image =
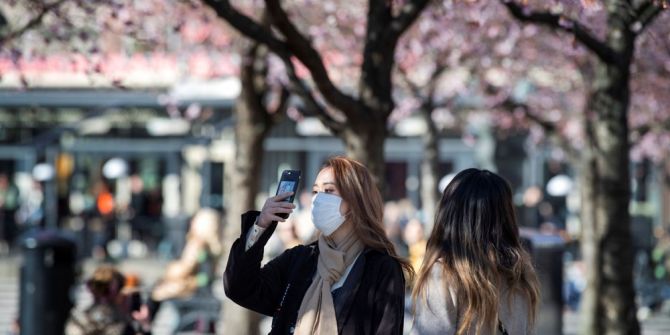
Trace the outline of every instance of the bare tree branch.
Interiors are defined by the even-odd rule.
[[[434,100],[434,96],[440,79],[445,72],[449,69],[449,66],[438,61],[438,63],[432,73],[427,86],[428,92],[427,96],[432,100]]]
[[[226,21],[243,35],[252,40],[265,45],[280,58],[286,67],[288,76],[292,84],[291,91],[302,98],[307,107],[319,117],[324,124],[330,128],[335,133],[339,132],[343,126],[340,122],[334,120],[316,100],[312,94],[310,89],[306,87],[304,83],[297,75],[292,59],[293,55],[285,42],[276,38],[272,30],[263,26],[234,8],[228,0],[203,0],[203,2],[215,11],[217,15]]]
[[[654,131],[661,132],[670,132],[670,118],[668,118],[662,122],[657,122],[643,125],[634,129],[631,133],[635,133],[638,138],[644,137],[647,133]]]
[[[403,84],[411,93],[413,95],[418,98],[423,106],[427,106],[432,110],[439,108],[443,108],[450,107],[453,102],[454,97],[447,98],[442,101],[436,101],[435,94],[440,77],[449,69],[449,66],[438,61],[438,63],[432,73],[428,81],[425,85],[420,85],[412,81],[409,77],[409,73],[408,69],[402,67],[398,67],[398,76]],[[423,86],[425,89],[421,90]]]
[[[271,124],[271,120],[268,116],[268,109],[263,103],[265,92],[267,89],[267,82],[266,78],[267,72],[267,57],[268,53],[266,47],[255,42],[243,51],[243,60],[240,73],[240,79],[242,86],[242,90],[239,99],[243,100],[249,112],[248,118],[258,121],[263,121],[265,125]]]
[[[270,52],[266,46],[254,41],[245,51],[242,65],[241,78],[243,89],[242,95],[246,100],[247,105],[255,114],[258,119],[262,119],[267,128],[278,123],[283,119],[289,104],[290,93],[287,88],[282,85],[277,93],[278,99],[274,107],[269,103],[264,102],[270,90],[270,86],[268,82],[269,63],[268,59]]]
[[[291,95],[289,90],[283,85],[280,90],[279,97],[279,101],[276,107],[272,110],[268,109],[267,117],[269,117],[272,124],[278,124],[284,117],[289,106],[290,97]]]
[[[387,31],[387,35],[385,39],[389,41],[397,41],[404,32],[412,25],[429,2],[428,0],[414,0],[412,1],[407,1],[400,10],[400,12],[392,21],[390,27]]]
[[[290,82],[290,91],[300,97],[305,106],[306,110],[320,119],[324,125],[330,129],[335,134],[339,134],[344,128],[344,124],[334,119],[327,111],[326,107],[321,105],[314,96],[313,92],[302,79],[298,77],[295,67],[291,59],[281,57],[287,72],[288,78]]]
[[[510,112],[518,110],[522,111],[525,117],[530,121],[538,126],[563,150],[571,157],[579,157],[577,150],[575,150],[567,139],[561,135],[554,123],[547,121],[532,113],[530,107],[526,104],[515,100],[511,97],[507,97],[496,107],[502,108]]]
[[[592,34],[586,27],[576,20],[547,12],[530,10],[512,0],[500,0],[507,8],[511,15],[523,22],[537,24],[564,31],[572,34],[579,42],[597,55],[603,62],[611,64],[617,63],[622,57],[618,52]]]
[[[511,97],[507,97],[496,107],[502,108],[506,110],[512,111],[519,110],[523,111],[525,117],[542,128],[545,132],[550,133],[555,133],[557,130],[554,124],[539,117],[530,112],[530,107],[526,104],[515,100]]]
[[[267,0],[265,1],[270,18],[273,24],[285,37],[285,43],[292,54],[309,70],[313,80],[322,95],[329,103],[349,117],[353,117],[354,109],[351,107],[356,105],[357,101],[353,98],[345,94],[335,86],[330,78],[327,70],[318,51],[314,49],[309,40],[303,35],[298,30],[289,19],[287,14],[281,6],[278,0]]]
[[[203,0],[204,3],[214,10],[219,17],[223,19],[239,32],[251,40],[261,43],[269,47],[271,51],[278,55],[282,59],[285,57],[290,59],[291,55],[285,43],[277,38],[275,36],[270,29],[265,27],[239,11],[232,6],[228,0]]]
[[[635,15],[640,25],[640,29],[635,33],[639,34],[650,24],[651,24],[658,15],[664,10],[661,4],[656,1],[652,0],[648,0],[641,4],[635,11]]]
[[[360,85],[361,89],[359,98],[365,107],[382,113],[371,117],[386,119],[393,109],[392,88],[392,76],[394,61],[393,55],[400,36],[406,31],[417,18],[423,8],[427,5],[428,1],[424,0],[408,0],[400,9],[397,15],[393,16],[393,1],[368,1],[368,8],[365,41],[363,52],[363,62],[361,69]]]
[[[26,32],[36,27],[41,24],[44,18],[47,14],[61,6],[66,0],[58,0],[51,3],[42,6],[38,14],[21,27],[15,30],[0,35],[0,46],[20,36]]]
[[[424,95],[420,88],[418,84],[414,83],[409,77],[409,73],[408,69],[399,66],[398,69],[398,78],[400,78],[400,80],[404,85],[414,96],[423,98]]]
[[[300,78],[296,74],[293,64],[291,63],[287,68],[290,81],[291,81],[291,91],[300,97],[305,105],[306,110],[320,119],[323,124],[327,127],[335,134],[339,134],[344,128],[344,124],[336,120],[327,112],[326,108],[317,101],[312,92]]]
[[[454,107],[454,103],[458,97],[458,95],[454,95],[456,96],[451,96],[440,101],[433,101],[432,105],[433,109],[449,108],[453,108]]]

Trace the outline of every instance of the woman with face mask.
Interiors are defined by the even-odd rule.
[[[383,227],[383,203],[380,193],[367,169],[356,161],[342,157],[335,157],[328,160],[318,175],[312,187],[312,221],[319,232],[317,241],[308,245],[300,245],[288,250],[261,267],[263,248],[277,225],[285,221],[279,214],[290,214],[295,205],[282,201],[292,193],[284,193],[268,199],[260,212],[252,211],[242,215],[242,235],[232,246],[224,277],[224,287],[227,296],[240,305],[273,318],[271,334],[402,334],[403,327],[405,282],[403,270],[409,275],[414,275],[408,262],[398,257],[391,242],[386,238]]]

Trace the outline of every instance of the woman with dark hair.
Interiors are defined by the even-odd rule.
[[[399,258],[384,233],[382,197],[369,172],[362,164],[344,157],[335,157],[328,160],[317,176],[312,188],[312,221],[320,233],[316,242],[289,249],[262,267],[263,248],[278,223],[286,220],[277,215],[292,212],[295,205],[282,201],[292,193],[280,194],[267,200],[261,212],[248,212],[242,216],[242,236],[232,245],[224,279],[224,285],[227,296],[240,305],[266,315],[273,317],[271,334],[402,334],[403,327],[405,282],[403,269],[411,276],[413,272],[408,262]]]
[[[538,281],[528,255],[521,245],[517,223],[513,206],[511,189],[506,181],[494,173],[485,170],[467,169],[457,174],[444,191],[437,212],[434,227],[427,244],[426,254],[413,291],[415,318],[412,334],[532,334],[539,297]]]

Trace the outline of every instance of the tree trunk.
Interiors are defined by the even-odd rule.
[[[386,127],[386,121],[378,121],[352,122],[350,126],[343,129],[341,137],[345,144],[346,152],[347,156],[360,162],[369,169],[382,193],[384,195],[385,187],[385,170],[384,147],[387,132]]]
[[[661,206],[662,210],[661,211],[662,216],[661,219],[662,229],[670,229],[670,158],[666,156],[665,161],[660,165],[661,169],[662,189],[661,197],[662,201]]]
[[[421,166],[421,204],[424,216],[423,221],[426,227],[425,232],[431,232],[434,221],[435,211],[440,196],[437,189],[439,181],[439,165],[440,161],[439,148],[439,137],[438,130],[431,117],[433,109],[428,106],[421,109],[421,114],[427,126],[427,132],[422,136],[423,148],[423,156]]]
[[[259,189],[260,175],[263,162],[263,144],[273,125],[274,120],[263,102],[267,87],[266,75],[267,71],[267,49],[252,44],[245,53],[245,58],[240,77],[242,82],[242,92],[235,109],[237,119],[235,125],[235,158],[231,167],[226,169],[233,201],[228,201],[227,216],[227,223],[224,230],[224,250],[223,261],[227,262],[229,251],[233,243],[241,234],[240,218],[243,213],[255,208],[255,199]],[[222,309],[225,328],[224,333],[233,333],[243,335],[255,335],[259,333],[258,325],[260,320],[260,315],[239,306],[230,300],[225,298]]]
[[[585,265],[585,269],[600,269],[600,253],[598,233],[596,233],[595,214],[595,206],[596,198],[595,193],[596,186],[594,181],[595,177],[595,163],[592,157],[583,157],[583,161],[579,172],[581,195],[581,218],[582,224],[581,247],[582,255]],[[582,318],[580,326],[581,334],[598,334],[598,318],[601,313],[601,307],[598,302],[599,286],[601,274],[600,270],[588,270],[585,272],[587,285],[581,299],[580,308],[582,312]]]
[[[589,97],[586,118],[591,117],[587,139],[589,150],[581,173],[583,177],[583,223],[582,250],[588,273],[582,308],[582,334],[639,334],[640,330],[636,315],[635,295],[633,281],[633,259],[629,207],[631,195],[629,160],[628,118],[629,96],[629,61],[622,64],[612,65],[599,64],[596,68],[596,78],[593,91]]]
[[[255,197],[259,189],[260,171],[262,166],[263,150],[263,145],[267,132],[263,127],[250,121],[251,118],[245,116],[251,112],[244,102],[240,102],[236,107],[238,119],[235,126],[235,160],[231,167],[227,169],[232,199],[229,203],[227,210],[227,223],[224,230],[224,262],[227,262],[230,247],[241,234],[240,218],[243,213],[255,208]],[[232,332],[242,335],[255,335],[259,333],[258,324],[260,319],[259,315],[238,305],[226,298],[222,306],[223,315],[224,333]]]

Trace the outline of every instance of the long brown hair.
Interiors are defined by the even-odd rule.
[[[534,322],[539,298],[538,281],[528,254],[521,245],[516,217],[512,202],[512,194],[509,184],[502,178],[494,173],[485,170],[467,169],[457,174],[445,190],[439,204],[432,233],[428,239],[426,254],[413,291],[414,305],[420,299],[425,302],[427,291],[427,281],[434,267],[441,267],[445,287],[453,288],[458,298],[460,319],[456,334],[479,333],[486,331],[494,332],[499,318],[498,307],[503,297],[503,287],[508,288],[510,293],[506,298],[511,299],[513,293],[520,293],[526,300],[529,306],[527,315],[531,328]]]
[[[346,217],[352,221],[355,233],[364,245],[369,248],[387,254],[399,262],[410,282],[414,279],[414,270],[408,261],[398,256],[392,243],[387,237],[383,225],[383,202],[381,194],[370,173],[364,165],[352,159],[340,156],[328,158],[322,168],[332,168],[336,185],[342,198],[348,205],[350,210]]]

